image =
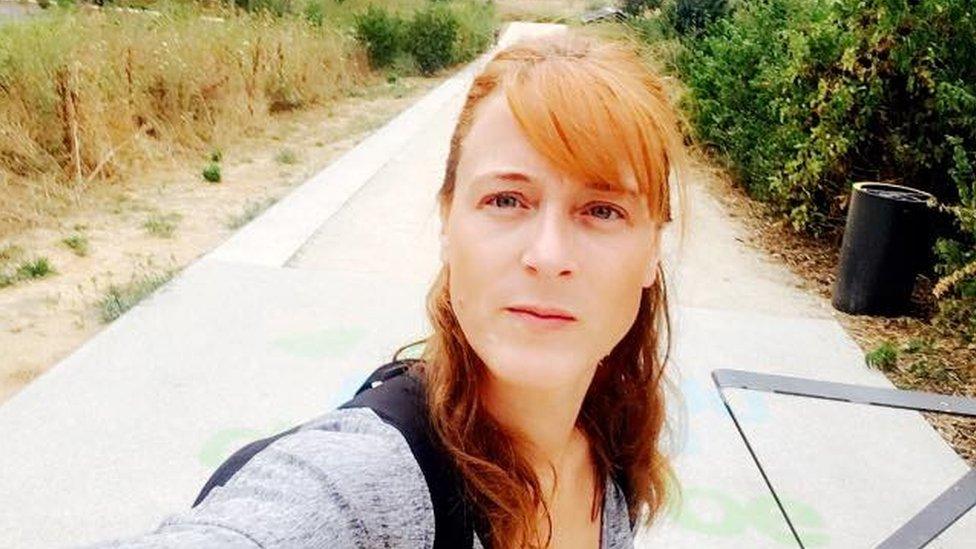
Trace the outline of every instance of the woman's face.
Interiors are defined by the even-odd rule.
[[[501,92],[494,93],[478,106],[476,118],[463,144],[457,169],[455,194],[446,219],[442,219],[442,258],[449,266],[451,304],[465,336],[496,380],[517,386],[550,389],[577,385],[584,379],[588,382],[599,360],[611,352],[632,325],[638,311],[642,288],[651,286],[655,280],[660,224],[650,219],[645,200],[639,195],[592,188],[554,169],[525,139]],[[511,310],[531,306],[565,311],[573,320],[546,320]],[[637,192],[635,180],[621,182],[628,190]]]

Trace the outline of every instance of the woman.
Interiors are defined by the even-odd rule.
[[[677,123],[659,81],[627,46],[568,33],[519,43],[497,54],[472,84],[452,138],[444,181],[438,196],[441,220],[442,269],[428,294],[428,314],[433,330],[418,361],[409,362],[410,378],[418,380],[424,397],[421,408],[437,450],[477,524],[474,547],[632,547],[634,532],[641,519],[649,525],[669,499],[671,469],[659,446],[665,428],[664,369],[668,354],[659,355],[661,339],[667,338],[667,301],[659,255],[661,230],[671,220],[670,199],[685,157]],[[155,533],[111,546],[140,547],[429,547],[436,542],[431,468],[423,466],[413,439],[368,406],[338,409],[258,446],[217,482],[213,478],[194,509],[168,518]]]

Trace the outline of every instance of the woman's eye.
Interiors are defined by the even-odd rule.
[[[486,199],[485,204],[492,205],[499,208],[506,209],[513,206],[518,207],[521,203],[519,196],[511,193],[499,193],[490,196]],[[626,215],[618,208],[603,204],[599,204],[587,209],[599,219],[609,221],[614,219],[612,215],[616,215],[618,219],[626,219]]]
[[[620,220],[626,217],[619,209],[606,205],[596,205],[590,209],[590,212],[601,212],[596,215],[599,219],[608,220],[612,220],[612,215],[616,214]],[[608,213],[611,217],[603,217],[602,213]]]
[[[490,196],[485,202],[490,205],[495,204],[504,209],[507,205],[512,205],[516,206],[519,204],[519,200],[515,195],[507,193],[501,193]]]

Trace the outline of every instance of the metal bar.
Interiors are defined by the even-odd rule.
[[[794,536],[802,549],[803,543],[738,421],[723,392],[723,388],[735,388],[893,408],[940,413],[959,416],[976,417],[976,399],[928,392],[874,387],[731,369],[715,369],[711,374],[720,396],[727,410]],[[878,545],[876,549],[921,549],[976,506],[976,469],[971,469],[968,473],[937,497],[911,519]]]
[[[879,545],[876,549],[896,549],[904,547],[922,547],[935,538],[973,508],[976,504],[976,469],[971,469],[967,474],[940,495]]]
[[[728,369],[718,369],[712,371],[712,376],[719,388],[739,388],[833,400],[895,408],[942,413],[951,415],[976,417],[976,399],[928,392],[874,387],[816,380],[796,377]]]

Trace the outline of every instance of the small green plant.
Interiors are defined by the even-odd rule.
[[[278,198],[270,197],[263,201],[252,202],[248,203],[240,214],[232,216],[227,220],[226,226],[228,229],[235,230],[247,224],[265,210],[276,202]]]
[[[205,180],[209,182],[215,183],[221,181],[221,170],[220,165],[215,162],[212,162],[203,169],[202,175]]]
[[[897,366],[898,351],[892,342],[885,341],[873,350],[865,355],[866,364],[870,367],[885,371],[891,371]]]
[[[74,234],[62,240],[63,243],[77,255],[81,257],[88,255],[88,249],[89,242],[87,237],[81,234]]]
[[[151,236],[163,238],[171,238],[175,232],[178,221],[182,219],[182,215],[176,213],[164,214],[153,214],[144,222],[143,226]]]
[[[398,15],[382,7],[370,4],[365,11],[354,16],[354,35],[358,41],[365,46],[371,65],[375,68],[385,67],[390,64],[401,47],[404,22]]]
[[[40,257],[22,262],[17,268],[16,273],[16,278],[20,280],[31,279],[37,279],[45,277],[55,273],[55,271],[46,257]]]
[[[222,161],[222,151],[218,148],[216,148],[211,151],[210,156],[210,161],[216,163]]]
[[[171,279],[176,271],[171,269],[163,272],[151,273],[145,273],[133,277],[128,284],[120,285],[111,285],[99,303],[100,316],[103,323],[107,323],[116,319],[137,304]]]
[[[317,0],[310,0],[305,6],[303,13],[304,18],[313,25],[320,27],[322,26],[324,19],[324,9],[321,1]]]
[[[297,163],[299,159],[297,153],[291,149],[286,148],[279,151],[275,158],[278,163],[283,164],[289,165]]]
[[[919,338],[915,337],[908,340],[900,346],[899,351],[906,354],[912,354],[927,353],[933,351],[933,339],[927,337]]]

